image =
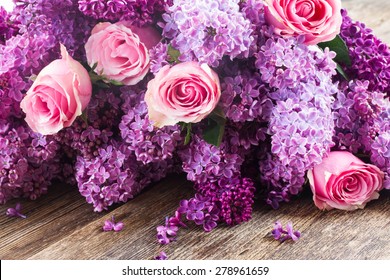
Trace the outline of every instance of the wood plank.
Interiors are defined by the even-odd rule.
[[[55,188],[51,190],[49,194],[34,202],[28,201],[22,203],[24,208],[23,213],[27,215],[27,219],[12,218],[1,215],[1,225],[0,238],[1,242],[0,251],[0,259],[23,259],[34,254],[52,243],[61,239],[69,233],[82,226],[91,220],[96,219],[97,214],[92,212],[92,207],[86,204],[84,199],[78,193],[77,188],[59,184]],[[8,203],[0,208],[0,213],[5,213],[7,207],[11,207],[15,203]]]
[[[171,214],[177,206],[179,199],[190,196],[192,192],[188,183],[181,184],[177,178],[171,178],[157,185],[134,200],[93,221],[38,252],[29,258],[34,259],[151,259],[163,249],[171,259],[385,259],[390,258],[390,244],[388,240],[388,233],[390,206],[390,195],[385,193],[380,199],[370,204],[366,209],[352,212],[337,211],[321,212],[313,205],[310,193],[306,192],[301,199],[296,200],[276,211],[258,202],[255,208],[253,218],[250,222],[231,228],[224,226],[219,227],[210,233],[205,233],[200,229],[192,226],[179,232],[178,241],[163,247],[157,243],[155,227],[163,222],[163,217]],[[294,227],[302,232],[302,239],[295,243],[289,242],[281,244],[273,239],[270,233],[275,219],[285,223],[290,220],[294,222]],[[102,222],[113,214],[126,225],[123,231],[118,233],[101,231]]]
[[[108,213],[102,213],[99,218],[95,219],[88,224],[74,231],[68,235],[57,241],[31,257],[33,259],[125,259],[132,258],[141,259],[149,259],[158,254],[160,245],[156,241],[156,227],[164,222],[164,217],[174,212],[177,207],[179,200],[192,195],[193,191],[190,183],[186,182],[182,176],[172,176],[136,198],[132,201],[121,206]],[[124,222],[125,226],[121,232],[102,232],[102,226],[105,220],[109,219],[114,214],[116,219]]]

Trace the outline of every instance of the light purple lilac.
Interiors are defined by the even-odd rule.
[[[163,36],[171,40],[171,45],[181,53],[180,60],[185,61],[195,60],[206,63],[211,66],[216,67],[223,56],[227,55],[232,59],[236,57],[248,57],[250,48],[254,39],[252,35],[251,23],[243,15],[240,11],[239,0],[234,0],[230,1],[220,0],[211,1],[207,0],[192,1],[188,0],[173,0],[173,5],[166,8],[166,13],[162,15],[164,22],[160,24],[163,28]]]

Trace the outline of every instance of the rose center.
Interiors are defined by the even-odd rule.
[[[312,1],[302,0],[298,0],[296,6],[297,15],[304,18],[308,18],[312,16],[315,10],[315,5]]]
[[[42,99],[43,98],[37,98],[36,101],[35,105],[37,110],[38,111],[43,115],[50,115],[50,109],[48,107],[47,101]]]

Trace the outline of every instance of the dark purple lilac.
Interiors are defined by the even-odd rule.
[[[219,220],[222,221],[231,226],[246,222],[251,219],[252,210],[254,199],[255,188],[252,180],[248,178],[243,178],[236,177],[229,179],[220,179],[219,181],[212,183],[198,184],[194,186],[197,192],[203,196],[211,199],[211,200],[219,210]]]
[[[170,64],[170,61],[173,59],[169,56],[168,51],[168,44],[160,42],[155,46],[149,50],[150,58],[150,71],[155,74],[163,67]]]
[[[153,23],[156,19],[164,10],[165,5],[171,1],[165,0],[139,0],[135,1],[123,0],[113,0],[109,1],[105,0],[79,0],[78,3],[79,10],[85,15],[99,20],[108,21],[123,21],[121,20],[129,21],[131,24],[141,26]]]
[[[2,204],[13,198],[22,197],[33,199],[33,200],[46,193],[48,188],[51,184],[51,181],[60,175],[60,160],[59,156],[60,150],[60,144],[51,136],[47,136],[43,138],[38,146],[34,147],[32,143],[37,136],[28,127],[23,121],[17,121],[10,118],[8,121],[0,120],[0,203]]]
[[[243,70],[235,66],[236,71],[230,75],[221,80],[221,89],[222,93],[221,97],[220,104],[224,111],[227,118],[234,122],[248,122],[246,121],[267,122],[269,120],[273,106],[273,102],[269,96],[269,87],[262,81],[261,76],[253,67],[249,69],[250,65],[244,64]],[[228,63],[227,67],[231,67],[232,65]],[[240,64],[239,60],[236,64]]]
[[[14,22],[10,20],[10,15],[1,5],[0,8],[0,45],[4,44],[7,40],[16,35],[18,31],[17,22]]]

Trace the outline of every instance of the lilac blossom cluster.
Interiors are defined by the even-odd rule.
[[[137,195],[143,188],[152,182],[160,180],[173,170],[174,165],[173,152],[176,146],[181,139],[180,130],[174,127],[155,130],[148,120],[145,105],[143,101],[143,94],[134,88],[124,87],[117,91],[110,89],[97,91],[86,110],[87,121],[79,119],[70,127],[62,130],[55,136],[62,145],[63,149],[70,159],[75,158],[74,168],[75,172],[75,178],[81,194],[85,197],[87,202],[93,205],[95,211],[99,212],[105,210],[115,203],[125,202]]]
[[[240,1],[239,6],[240,4],[241,11],[245,18],[250,21],[251,25],[252,35],[254,39],[254,43],[250,46],[250,56],[259,51],[259,47],[260,47],[264,44],[267,38],[272,36],[272,31],[270,26],[266,24],[264,13],[264,7],[263,0],[246,0],[244,1]]]
[[[228,56],[232,59],[236,57],[248,57],[250,48],[254,39],[252,35],[251,23],[244,16],[240,11],[239,0],[228,1],[220,0],[211,1],[205,0],[194,1],[186,0],[174,0],[172,6],[166,8],[166,13],[162,15],[164,22],[160,24],[163,28],[163,36],[171,40],[171,45],[180,52],[179,61],[191,61],[193,60],[206,63],[210,66],[216,67],[224,55]]]
[[[11,21],[10,19],[10,15],[1,5],[0,7],[0,45],[2,45],[9,39],[16,35],[18,31],[18,28],[16,23]]]
[[[273,102],[269,97],[269,89],[265,83],[261,79],[261,75],[253,69],[246,67],[246,69],[236,69],[235,73],[224,78],[221,83],[222,92],[220,104],[224,111],[227,118],[234,122],[251,122],[249,121],[266,122],[269,120],[273,106]]]
[[[195,184],[195,190],[204,197],[209,197],[219,211],[219,220],[222,221],[231,226],[243,223],[251,219],[252,208],[254,201],[255,188],[254,183],[251,179],[247,178],[234,177],[229,179],[223,178],[214,183],[209,182],[202,184]]]
[[[379,133],[372,142],[371,147],[371,162],[384,171],[385,175],[385,179],[384,186],[386,189],[390,189],[390,108],[390,102],[387,98],[387,105],[386,109],[381,114],[378,123]]]
[[[338,91],[337,85],[333,83],[332,76],[336,74],[335,70],[336,65],[333,61],[335,54],[327,50],[323,52],[316,48],[310,48],[300,43],[301,38],[295,39],[269,38],[257,54],[256,66],[261,74],[261,79],[271,90],[268,95],[272,100],[274,104],[270,118],[268,129],[270,140],[265,153],[260,154],[260,171],[262,179],[270,189],[267,202],[276,209],[281,201],[289,201],[289,196],[297,194],[301,190],[305,180],[305,172],[320,162],[334,144],[332,140],[334,130],[334,126],[331,108],[333,97]]]
[[[187,221],[192,221],[197,225],[202,226],[205,231],[208,232],[212,230],[216,227],[219,220],[219,209],[210,197],[199,195],[201,194],[197,194],[193,197],[188,200],[185,199],[180,201],[180,205],[175,213],[175,216],[166,218],[165,225],[159,226],[157,228],[157,239],[160,244],[164,245],[176,240],[177,233],[179,229],[183,227],[188,227],[182,220],[184,216]]]
[[[344,39],[349,49],[349,54],[353,64],[348,68],[347,73],[353,79],[365,80],[369,82],[368,90],[375,92],[375,91],[384,92],[388,98],[390,95],[390,51],[387,45],[375,36],[374,35],[371,29],[367,28],[365,24],[357,21],[353,21],[348,15],[346,10],[342,10],[343,21],[340,36]]]
[[[28,0],[30,1],[19,2],[9,18],[10,22],[14,22],[18,27],[19,34],[7,40],[3,47],[0,46],[0,54],[7,54],[7,61],[0,61],[0,74],[9,70],[17,68],[26,78],[38,73],[40,69],[54,59],[58,58],[59,52],[59,43],[65,45],[72,56],[77,59],[84,59],[84,45],[96,21],[82,17],[77,8],[77,0],[68,0],[64,1],[60,0]]]
[[[197,135],[193,135],[191,143],[179,151],[179,156],[182,162],[182,170],[187,173],[187,179],[194,182],[199,183],[214,182],[223,177],[226,178],[231,178],[240,174],[241,166],[244,160],[243,156],[229,150],[230,146],[227,142],[223,142],[220,147],[218,147],[208,143]]]
[[[187,228],[184,218],[187,222],[193,222],[197,225],[203,227],[204,231],[208,232],[214,229],[218,223],[223,222],[231,226],[239,224],[250,220],[253,206],[255,189],[253,181],[248,178],[241,178],[236,176],[229,179],[224,178],[212,183],[209,182],[195,185],[196,194],[191,199],[182,199],[173,217],[166,218],[165,225],[157,226],[157,239],[159,243],[164,245],[176,240],[177,234],[180,228]]]
[[[160,42],[157,45],[150,49],[149,53],[150,55],[150,71],[155,74],[163,67],[170,64],[169,61],[171,59],[168,53],[168,48],[169,48],[167,43]]]
[[[60,164],[58,155],[60,150],[60,146],[58,142],[50,136],[44,136],[32,132],[24,123],[19,121],[9,122],[0,121],[0,203],[2,204],[13,198],[22,197],[28,198],[33,200],[46,193],[50,185],[52,180],[60,176]]]
[[[388,104],[383,93],[369,90],[369,81],[364,81],[356,80],[344,85],[345,89],[339,91],[335,101],[332,105],[336,127],[334,139],[339,149],[346,149],[353,153],[361,153],[366,154],[371,151],[372,144],[378,133],[381,133],[379,121],[383,118],[382,113],[388,108]]]
[[[92,18],[105,21],[127,21],[134,25],[141,26],[153,23],[156,14],[163,13],[165,5],[170,5],[171,0],[116,0],[106,1],[108,0],[78,0],[78,7],[83,14]]]
[[[127,101],[123,107],[125,112],[119,125],[121,136],[124,142],[128,144],[128,149],[134,152],[136,159],[144,164],[151,163],[173,158],[173,154],[177,147],[182,141],[181,133],[179,125],[169,126],[159,129],[154,128],[147,115],[147,107],[144,101],[144,92],[136,93],[132,89],[128,89],[128,92],[124,94]]]
[[[371,162],[383,170],[385,174],[385,188],[390,189],[390,154],[388,150],[389,138],[389,109],[390,105],[389,101],[390,83],[390,50],[388,46],[374,35],[371,29],[367,28],[363,23],[357,21],[353,21],[348,15],[346,10],[342,10],[343,22],[340,35],[345,41],[348,47],[352,63],[347,69],[347,73],[352,80],[349,84],[341,83],[341,90],[338,94],[334,105],[336,130],[335,141],[340,148],[347,149],[355,153],[363,153],[370,157]]]

